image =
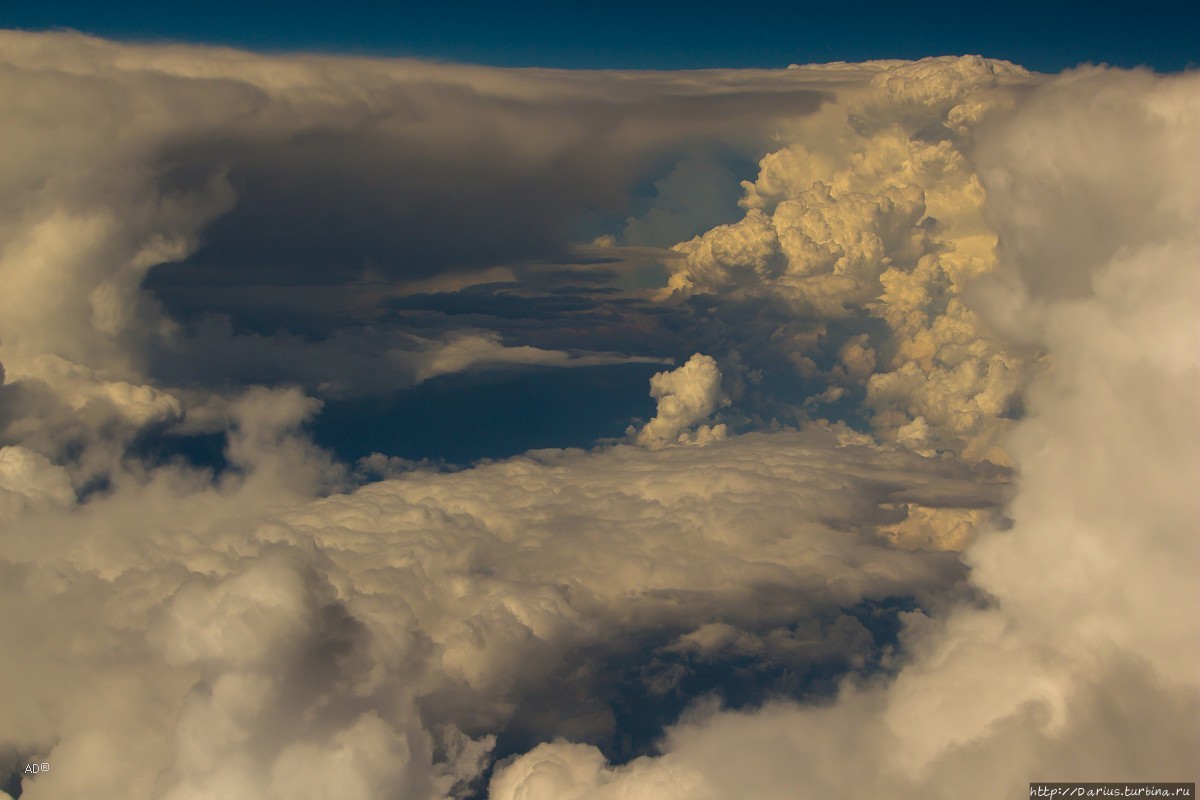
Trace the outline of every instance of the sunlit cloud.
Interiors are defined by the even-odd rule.
[[[1200,107],[1197,77],[1086,67],[1051,77],[979,57],[669,73],[511,70],[400,60],[284,55],[10,32],[0,34],[0,111],[8,138],[0,167],[0,645],[0,789],[28,798],[460,798],[1009,797],[1033,780],[1179,780],[1189,776],[1200,741],[1194,488],[1200,475],[1200,285]],[[465,458],[394,447],[397,433],[440,425]],[[607,431],[550,443],[524,432],[549,415],[591,432],[590,413]],[[362,407],[368,448],[346,456],[347,416]],[[422,391],[424,411],[397,428],[389,407]]]

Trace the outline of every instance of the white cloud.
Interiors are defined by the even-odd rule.
[[[708,356],[696,352],[685,364],[673,371],[656,373],[650,380],[650,393],[657,401],[656,415],[636,433],[635,443],[653,449],[658,449],[671,444],[703,444],[724,439],[728,430],[723,423],[713,426],[696,424],[712,415],[722,403],[728,403],[721,390],[721,374],[715,360]]]
[[[829,433],[750,435],[700,448],[647,449],[621,445],[600,452],[546,451],[453,474],[419,471],[310,502],[293,488],[318,481],[326,468],[289,430],[305,413],[302,397],[262,393],[237,404],[241,480],[211,487],[174,467],[69,511],[28,513],[9,526],[4,603],[34,602],[37,615],[5,617],[0,640],[24,655],[4,668],[0,681],[22,689],[0,728],[5,745],[55,764],[51,773],[27,783],[27,797],[56,796],[83,785],[107,796],[106,781],[159,787],[164,796],[295,797],[306,774],[328,774],[368,797],[402,784],[413,797],[441,797],[455,782],[477,775],[490,735],[518,723],[523,704],[559,700],[562,725],[571,719],[569,673],[584,691],[607,680],[603,667],[578,660],[580,653],[625,652],[627,658],[650,658],[625,643],[651,635],[670,653],[672,638],[702,640],[716,619],[743,632],[768,659],[801,666],[818,659],[858,657],[871,640],[850,622],[792,630],[796,614],[834,613],[865,598],[948,592],[959,576],[952,557],[891,548],[876,529],[895,500],[966,508],[997,503],[999,486],[962,479],[963,466],[861,445],[843,446]],[[612,723],[599,717],[575,727],[602,738]],[[78,542],[100,540],[104,548],[81,548]]]
[[[963,606],[932,618],[916,613],[907,621],[905,664],[893,682],[844,687],[836,705],[815,708],[781,704],[746,714],[710,713],[683,721],[668,734],[660,755],[615,768],[596,762],[594,751],[544,744],[499,772],[491,785],[494,800],[551,798],[554,787],[532,780],[544,760],[578,762],[571,797],[794,797],[798,791],[833,797],[1007,797],[1034,780],[1155,780],[1190,774],[1198,744],[1194,717],[1200,705],[1200,648],[1195,625],[1194,537],[1200,376],[1195,337],[1199,200],[1194,178],[1199,167],[1200,109],[1195,74],[1170,78],[1086,69],[1048,83],[990,131],[979,156],[989,193],[987,213],[1002,235],[1001,279],[979,293],[990,320],[1047,349],[1048,361],[1028,392],[1028,416],[1018,424],[1010,445],[1020,471],[1019,491],[1008,509],[1012,529],[986,531],[966,549],[973,584],[991,600],[983,607]],[[1084,230],[1105,231],[1085,243],[1073,237]]]
[[[841,102],[797,123],[786,135],[786,146],[762,158],[757,180],[743,183],[745,219],[718,227],[674,248],[686,258],[664,262],[672,274],[664,296],[712,295],[724,303],[763,299],[785,302],[800,318],[844,319],[866,331],[848,337],[874,354],[875,364],[859,359],[850,375],[867,389],[863,404],[878,435],[892,441],[912,441],[912,426],[921,418],[928,434],[916,444],[925,451],[946,450],[1006,464],[1002,441],[1031,354],[997,339],[961,299],[968,282],[994,268],[995,235],[980,214],[984,195],[973,166],[973,129],[991,114],[1002,113],[1039,80],[1008,63],[965,57],[864,65],[867,80],[842,94]],[[774,340],[807,379],[818,376],[813,342],[775,334]],[[886,321],[887,333],[869,323],[870,316]],[[837,384],[846,378],[833,370],[823,377]]]
[[[528,346],[506,347],[500,340],[500,336],[492,332],[459,332],[444,341],[431,343],[422,355],[422,361],[416,369],[414,380],[419,383],[439,375],[464,371],[476,366],[523,365],[566,367],[638,362],[653,362],[658,359],[633,357],[603,353],[574,355],[563,351],[542,349]]]
[[[40,454],[18,446],[0,447],[0,519],[16,516],[28,508],[40,508],[69,505],[74,502],[75,496],[69,477],[65,471]]]

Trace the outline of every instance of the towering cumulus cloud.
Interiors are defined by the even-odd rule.
[[[0,281],[0,797],[276,800],[711,798],[1014,797],[1032,780],[1193,780],[1200,708],[1194,489],[1200,476],[1199,87],[1198,78],[1087,68],[1052,77],[976,57],[695,73],[567,73],[110,43],[75,35],[0,34]],[[495,375],[581,374],[633,363],[642,402],[595,444],[454,465],[378,452],[350,464],[314,443],[311,426],[345,398],[394,397],[438,381],[487,405]],[[556,402],[530,395],[525,416]]]
[[[676,295],[714,294],[727,303],[762,298],[785,302],[793,317],[779,330],[797,329],[791,336],[774,336],[806,373],[818,372],[812,345],[813,336],[829,339],[826,350],[842,345],[840,363],[827,374],[838,390],[826,396],[836,399],[846,390],[865,391],[865,403],[880,437],[918,448],[946,449],[999,462],[1007,457],[999,444],[1026,358],[995,340],[961,299],[965,284],[993,266],[994,234],[980,215],[984,193],[972,165],[973,131],[985,118],[1011,105],[1033,80],[1020,67],[976,58],[940,58],[914,64],[879,62],[852,68],[796,68],[796,72],[860,73],[863,80],[826,114],[798,124],[794,143],[763,158],[757,180],[745,183],[743,220],[716,228],[675,248],[686,257],[675,262],[668,289]],[[853,341],[826,335],[834,320],[844,328],[861,330]]]

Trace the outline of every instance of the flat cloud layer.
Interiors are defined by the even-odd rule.
[[[0,159],[0,521],[1,777],[24,798],[600,798],[1012,796],[1032,780],[1188,780],[1200,741],[1194,532],[1200,439],[1197,345],[1200,98],[1196,78],[1087,68],[1051,78],[976,57],[702,73],[567,73],[114,44],[74,35],[0,34],[0,101],[12,144]],[[656,414],[590,449],[546,449],[457,469],[376,455],[345,465],[314,444],[305,429],[329,397],[394,392],[453,373],[631,362],[673,362],[649,381]],[[215,467],[148,457],[139,447],[162,436],[217,436],[223,456]],[[759,162],[735,207],[729,154]],[[580,241],[583,219],[609,219],[603,236]],[[21,781],[23,764],[44,762],[50,771]]]
[[[358,796],[438,796],[474,774],[495,733],[510,728],[534,739],[570,731],[596,741],[614,736],[604,661],[649,666],[647,695],[666,694],[691,671],[751,652],[758,662],[799,670],[871,658],[871,635],[844,607],[905,593],[932,597],[953,592],[962,572],[952,555],[893,548],[870,523],[895,519],[894,502],[986,508],[999,502],[1003,474],[970,472],[908,454],[851,444],[839,446],[833,433],[750,435],[704,447],[652,451],[624,445],[602,451],[547,451],[458,473],[416,472],[308,503],[294,489],[305,475],[315,483],[328,464],[282,427],[305,411],[302,397],[257,393],[239,402],[239,434],[230,447],[246,478],[205,489],[194,474],[166,470],[85,506],[19,518],[8,527],[4,606],[37,612],[7,619],[3,636],[23,657],[6,663],[3,683],[22,688],[7,707],[4,740],[55,765],[22,796],[153,794],[164,796],[294,797],[331,791]],[[340,746],[360,753],[341,767]],[[684,655],[653,667],[673,646]],[[263,417],[290,407],[290,421]],[[320,779],[297,778],[293,762]]]

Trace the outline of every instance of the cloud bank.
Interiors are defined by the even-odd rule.
[[[1198,315],[1200,116],[1196,77],[1084,68],[1054,77],[975,57],[690,73],[568,73],[107,43],[71,34],[0,34],[0,96],[13,145],[0,159],[0,605],[1,777],[21,798],[645,798],[1009,796],[1033,780],[1189,780],[1200,741],[1194,487],[1200,474]],[[308,428],[339,397],[400,392],[451,375],[624,363],[666,364],[649,382],[654,414],[631,421],[625,438],[465,465],[436,465],[382,453],[347,464],[315,444]],[[215,441],[219,459],[149,455],[164,440]],[[739,188],[732,171],[740,159],[758,163]]]
[[[1032,780],[1157,780],[1194,773],[1198,730],[1195,542],[1197,455],[1197,233],[1196,136],[1200,123],[1196,76],[1169,78],[1083,69],[1041,86],[982,137],[977,158],[986,195],[985,216],[1000,236],[1000,273],[979,289],[978,304],[989,322],[1020,343],[1039,346],[1048,356],[1027,390],[1027,411],[1008,443],[1020,471],[1009,528],[983,534],[964,551],[973,585],[990,598],[984,606],[963,605],[941,616],[914,615],[905,621],[905,662],[892,682],[843,685],[836,704],[820,707],[776,703],[747,714],[700,712],[669,730],[658,755],[611,768],[594,748],[564,742],[546,743],[499,771],[491,783],[491,797],[793,797],[798,787],[830,797],[1007,797]]]

